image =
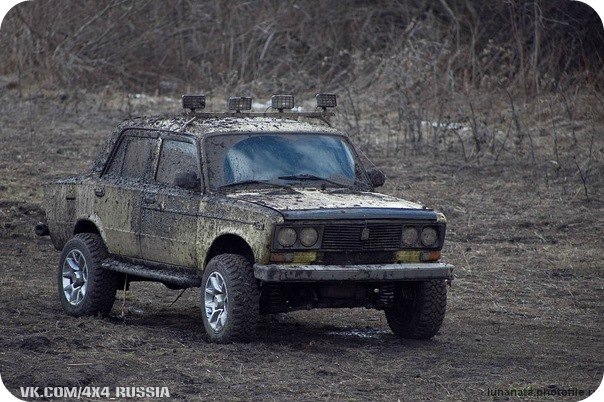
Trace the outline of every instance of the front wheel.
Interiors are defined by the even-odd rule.
[[[390,327],[394,334],[402,338],[417,339],[429,339],[436,335],[442,325],[446,311],[447,290],[445,280],[431,280],[427,281],[404,283],[396,292],[393,306],[385,310],[386,319]]]
[[[210,342],[223,343],[252,340],[255,335],[259,317],[259,297],[260,293],[258,283],[254,276],[252,267],[249,261],[240,255],[230,254],[222,254],[211,259],[204,272],[201,290],[202,318],[206,334]]]
[[[107,256],[107,251],[101,238],[98,234],[82,233],[76,235],[65,244],[58,268],[58,293],[62,305],[67,314],[74,316],[105,315],[109,313],[114,303],[117,287],[117,274],[102,268],[101,263]]]

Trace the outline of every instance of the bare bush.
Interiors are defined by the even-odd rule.
[[[455,91],[482,86],[518,83],[523,90],[536,90],[578,80],[595,84],[601,77],[603,38],[600,19],[583,3],[566,1],[552,2],[526,1],[514,2],[455,0],[396,2],[365,2],[347,3],[315,0],[304,2],[261,0],[243,3],[224,1],[148,1],[116,0],[89,2],[39,0],[16,5],[4,21],[0,41],[3,57],[1,70],[4,74],[20,71],[29,78],[57,84],[104,84],[112,80],[115,85],[145,90],[191,87],[211,88],[227,85],[280,86],[289,91],[356,81],[361,88],[374,84],[395,66],[413,82],[439,74],[432,84]]]
[[[463,159],[464,163],[501,163],[504,158],[525,158],[546,171],[547,181],[571,168],[576,182],[589,189],[596,177],[592,173],[602,156],[597,135],[593,141],[585,140],[590,120],[602,123],[602,84],[604,76],[604,32],[598,15],[582,2],[525,0],[517,1],[429,0],[352,2],[309,0],[304,2],[264,0],[246,2],[171,0],[159,2],[147,0],[108,0],[100,2],[80,2],[73,0],[40,0],[18,4],[8,13],[0,32],[0,75],[16,77],[12,84],[23,94],[24,85],[74,91],[79,88],[160,94],[203,92],[217,98],[236,93],[265,96],[277,92],[309,93],[332,89],[340,94],[339,122],[364,146],[385,148],[387,153],[425,152]],[[560,170],[550,171],[552,159]],[[584,105],[600,105],[588,110]]]

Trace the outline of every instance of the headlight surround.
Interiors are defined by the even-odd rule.
[[[297,233],[293,228],[289,227],[284,227],[279,230],[277,238],[279,244],[283,247],[292,247],[296,243],[297,237]]]
[[[406,246],[412,246],[416,245],[417,242],[419,237],[419,233],[417,228],[412,226],[408,226],[403,229],[402,237],[403,245]]]
[[[315,228],[311,227],[306,227],[306,228],[301,229],[299,239],[300,237],[300,242],[303,246],[307,247],[311,247],[315,245],[317,243],[318,239],[318,232]]]
[[[430,226],[423,228],[423,229],[421,233],[421,241],[424,246],[428,247],[432,247],[436,245],[438,241],[438,232],[436,228],[431,226]]]
[[[315,225],[309,222],[310,223],[286,223],[282,225],[277,225],[274,230],[272,238],[272,250],[278,250],[297,251],[314,250],[320,248],[322,236],[323,228],[320,224]]]

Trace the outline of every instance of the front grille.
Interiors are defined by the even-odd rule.
[[[402,224],[398,223],[369,223],[366,225],[356,225],[352,226],[346,225],[326,225],[324,229],[321,249],[327,250],[367,251],[397,250],[401,248]],[[368,230],[368,238],[363,241],[362,236],[364,231]]]

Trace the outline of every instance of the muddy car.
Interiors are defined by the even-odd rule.
[[[109,314],[113,306],[117,289],[128,289],[132,281],[158,281],[173,289],[200,287],[203,326],[210,342],[253,341],[259,316],[302,309],[367,307],[384,311],[391,330],[402,338],[429,339],[439,331],[445,315],[448,282],[452,279],[453,266],[439,262],[447,225],[444,215],[421,205],[375,192],[384,182],[384,176],[378,169],[366,170],[347,135],[328,124],[337,100],[334,94],[318,94],[316,112],[293,112],[293,95],[273,95],[270,112],[251,112],[251,97],[229,97],[227,113],[206,113],[204,96],[183,96],[184,114],[130,119],[117,126],[89,173],[56,181],[45,187],[46,219],[35,228],[39,235],[49,235],[56,249],[62,251],[56,278],[59,299],[67,314],[76,316]]]

